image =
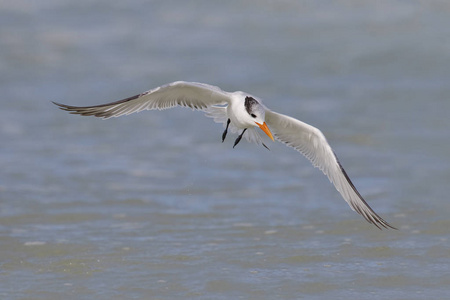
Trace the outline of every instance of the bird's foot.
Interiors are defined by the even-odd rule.
[[[223,143],[226,137],[228,129],[230,123],[230,119],[228,119],[227,122],[226,128],[223,133],[222,136],[222,143]]]
[[[235,146],[239,143],[242,138],[243,135],[247,129],[248,128],[245,128],[235,141],[233,148],[235,148]]]

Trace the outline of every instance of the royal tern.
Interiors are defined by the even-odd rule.
[[[181,106],[203,111],[216,122],[224,124],[225,130],[222,135],[222,143],[225,139],[228,131],[240,132],[234,143],[233,148],[238,144],[243,136],[249,141],[265,146],[257,129],[259,128],[273,140],[276,139],[295,149],[301,153],[326,175],[352,209],[361,215],[370,223],[380,228],[391,228],[396,229],[374,212],[357,190],[340,163],[337,157],[320,130],[296,119],[270,110],[257,98],[247,93],[239,91],[231,93],[224,91],[217,87],[202,83],[177,81],[119,101],[99,105],[82,107],[72,106],[53,102],[61,109],[74,114],[104,118],[116,117],[146,110],[161,110]]]

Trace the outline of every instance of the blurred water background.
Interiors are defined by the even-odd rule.
[[[450,299],[450,183],[450,3],[446,1],[254,1],[193,1],[20,0],[0,2],[0,299]],[[106,120],[74,116],[58,110],[50,101],[79,105],[91,105],[122,99],[175,80],[199,81],[219,86],[226,91],[244,90],[263,99],[268,107],[314,125],[324,132],[356,186],[376,212],[400,230],[379,230],[351,210],[324,175],[298,153],[278,143],[265,140],[271,151],[244,141],[232,150],[234,135],[221,144],[222,126],[196,112],[181,108],[160,112],[148,112]]]

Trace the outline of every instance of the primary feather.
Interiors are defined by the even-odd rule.
[[[217,87],[201,83],[193,83],[178,81],[145,92],[125,99],[105,104],[81,107],[71,106],[54,102],[57,105],[62,109],[68,111],[73,114],[77,114],[85,116],[94,116],[104,118],[116,117],[146,110],[162,110],[178,106],[183,106],[198,110],[204,110],[213,105],[223,105],[229,103],[229,93],[223,91]]]

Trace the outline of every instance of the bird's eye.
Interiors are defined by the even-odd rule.
[[[251,114],[252,117],[255,118],[256,118],[256,115],[255,114]]]

